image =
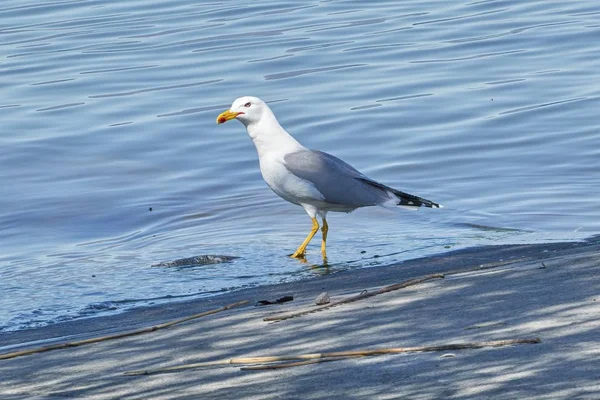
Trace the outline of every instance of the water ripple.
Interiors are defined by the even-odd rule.
[[[345,52],[371,50],[390,48],[407,47],[416,45],[416,43],[387,43],[389,44],[384,44],[368,45],[349,48],[342,50]]]
[[[158,87],[141,89],[124,92],[110,93],[106,94],[94,95],[89,96],[89,98],[98,98],[117,97],[134,95],[151,92],[168,90],[199,86],[221,82],[224,80],[222,79],[215,79],[215,80],[196,82],[181,84]]]
[[[501,13],[510,10],[509,8],[500,9],[470,14],[457,16],[455,17],[442,18],[438,19],[419,22],[412,24],[415,26],[432,24],[436,24],[442,22],[458,21],[461,20],[485,16],[492,14]]]
[[[385,18],[376,18],[374,19],[369,19],[359,20],[338,24],[335,26],[326,27],[322,28],[307,30],[306,32],[312,33],[316,33],[320,32],[333,30],[350,28],[368,25],[380,24],[385,22],[388,20]]]
[[[70,103],[52,106],[39,109],[35,110],[40,112],[47,111],[51,111],[58,110],[66,108],[74,107],[83,105],[86,103],[84,102],[79,102],[75,103]]]
[[[485,53],[468,56],[462,57],[451,58],[441,59],[419,60],[409,61],[409,63],[415,64],[438,63],[443,63],[452,62],[463,61],[493,57],[528,52],[524,49],[519,50],[515,50],[498,52]]]
[[[269,57],[265,58],[248,60],[247,63],[252,63],[265,62],[272,61],[288,57],[292,57],[295,55],[291,54],[285,54],[276,56],[272,57]]]
[[[346,44],[354,43],[354,41],[341,41],[337,42],[332,42],[320,44],[311,45],[299,47],[288,49],[285,51],[288,53],[293,53],[311,50],[324,49],[326,48],[338,46]]]
[[[60,83],[64,82],[73,81],[76,79],[74,78],[66,78],[64,79],[58,79],[49,81],[34,83],[31,84],[31,86],[36,86],[52,84]]]
[[[388,102],[393,101],[406,100],[418,98],[423,97],[433,96],[433,94],[431,93],[423,93],[419,94],[407,95],[395,97],[378,100],[376,101],[379,102]]]
[[[579,97],[575,98],[557,101],[538,104],[529,106],[521,107],[505,111],[499,113],[499,115],[505,115],[534,110],[546,107],[558,105],[568,103],[580,101],[588,99],[585,97]]]
[[[296,77],[308,74],[333,71],[338,70],[357,67],[364,66],[368,64],[349,64],[347,65],[342,65],[336,66],[315,68],[298,70],[279,73],[266,75],[264,77],[265,80],[271,80],[284,79]]]
[[[230,106],[230,104],[223,104],[221,105],[209,106],[201,107],[186,109],[180,111],[162,114],[157,115],[157,117],[167,117],[178,116],[197,113],[208,111],[224,110]]]
[[[107,73],[118,72],[133,71],[138,70],[158,67],[158,64],[151,64],[149,65],[131,66],[125,67],[109,68],[93,70],[85,71],[79,73],[83,75],[92,74],[96,74]]]

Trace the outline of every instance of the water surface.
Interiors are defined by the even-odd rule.
[[[413,212],[366,208],[349,215],[330,214],[329,259],[332,271],[381,265],[468,246],[503,243],[576,240],[599,232],[600,158],[600,6],[592,2],[526,1],[436,1],[382,2],[328,1],[213,2],[169,1],[18,1],[0,4],[0,244],[0,329],[19,329],[53,321],[122,310],[127,307],[312,276],[321,274],[318,240],[310,247],[308,265],[287,258],[308,232],[311,223],[303,210],[276,197],[261,180],[255,150],[242,125],[234,121],[217,128],[214,118],[238,96],[255,95],[268,101],[284,127],[304,145],[333,153],[376,180],[444,204],[445,209]],[[223,254],[241,257],[230,263],[191,268],[149,268],[155,263],[206,254]]]

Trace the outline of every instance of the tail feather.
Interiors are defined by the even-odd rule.
[[[429,200],[404,192],[395,189],[387,186],[378,182],[363,178],[359,178],[364,182],[372,186],[385,190],[394,194],[398,199],[397,205],[405,207],[415,207],[442,208],[443,206],[439,204]]]

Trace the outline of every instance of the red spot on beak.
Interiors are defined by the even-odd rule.
[[[231,110],[227,110],[219,115],[216,120],[217,124],[221,124],[226,122],[235,118],[239,115],[244,114],[243,112],[232,112]]]

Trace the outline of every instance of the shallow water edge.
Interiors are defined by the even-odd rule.
[[[416,277],[436,273],[441,273],[462,268],[473,267],[499,262],[506,263],[519,260],[541,261],[559,254],[569,254],[575,257],[581,252],[600,244],[600,234],[578,242],[560,242],[540,244],[522,244],[481,246],[452,251],[432,256],[410,260],[400,263],[323,275],[294,282],[261,286],[225,293],[213,296],[130,309],[118,314],[85,318],[24,330],[0,333],[0,352],[38,346],[57,342],[77,340],[140,328],[183,317],[243,300],[250,300],[249,307],[253,307],[258,300],[272,299],[285,295],[292,295],[297,299],[319,290],[344,291],[351,293],[358,293],[367,288],[395,283]],[[200,319],[191,323],[201,323]]]

